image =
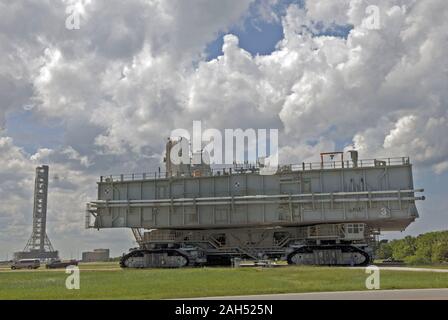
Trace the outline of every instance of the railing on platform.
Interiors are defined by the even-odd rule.
[[[317,162],[286,165],[281,165],[277,168],[279,172],[295,172],[317,170],[345,169],[358,168],[385,167],[405,165],[410,165],[410,157],[397,157],[395,158],[366,159],[355,162],[351,160],[343,161]],[[116,182],[133,181],[150,180],[167,179],[168,177],[167,173],[160,170],[156,172],[138,173],[103,176],[100,177],[100,183],[107,182]],[[232,167],[214,168],[209,171],[200,176],[220,176],[235,175],[251,173],[257,173],[260,171],[260,167],[253,165],[244,165],[231,168]],[[195,177],[192,173],[178,176],[175,178],[190,177]]]

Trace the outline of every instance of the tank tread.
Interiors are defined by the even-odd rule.
[[[120,260],[120,268],[178,268],[188,266],[190,262],[190,260],[188,256],[179,250],[175,249],[156,249],[152,250],[144,249],[139,249],[131,252],[123,256]],[[177,259],[173,259],[173,257],[177,257]]]
[[[353,261],[351,262],[337,261],[326,261],[326,263],[305,263],[303,264],[316,265],[344,265],[363,266],[368,265],[371,261],[371,257],[368,253],[361,249],[355,246],[349,245],[330,245],[322,246],[314,245],[310,246],[305,245],[290,253],[287,257],[287,262],[291,265],[301,263],[297,263],[293,260],[295,255],[300,254],[314,254],[315,251],[326,251],[339,250],[343,253],[357,253],[361,254],[365,258],[362,262],[358,263]]]

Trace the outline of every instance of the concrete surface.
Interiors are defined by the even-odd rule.
[[[448,289],[407,289],[405,290],[383,290],[361,291],[335,292],[303,293],[284,294],[262,295],[241,296],[219,297],[198,298],[194,300],[448,300]]]

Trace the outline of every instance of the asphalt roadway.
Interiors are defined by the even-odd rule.
[[[360,291],[334,292],[299,293],[283,294],[261,295],[237,296],[217,297],[199,298],[193,300],[448,300],[448,289],[406,289],[404,290],[382,290]]]

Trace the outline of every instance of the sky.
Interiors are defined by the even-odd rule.
[[[207,128],[279,128],[280,163],[295,163],[316,161],[320,152],[357,148],[361,158],[410,156],[414,167],[415,188],[425,188],[426,201],[417,203],[421,217],[404,232],[385,235],[394,238],[448,228],[448,58],[448,3],[444,0],[188,0],[15,0],[0,0],[0,260],[10,258],[14,251],[22,250],[31,233],[34,168],[41,164],[50,164],[48,236],[64,258],[78,258],[82,251],[105,247],[117,256],[135,245],[130,230],[84,230],[84,205],[96,197],[96,182],[100,175],[152,171],[161,165],[165,140],[174,128],[191,128],[193,120],[201,120]],[[79,29],[69,30],[65,24],[74,5],[80,17]],[[379,10],[372,16],[372,6]]]

